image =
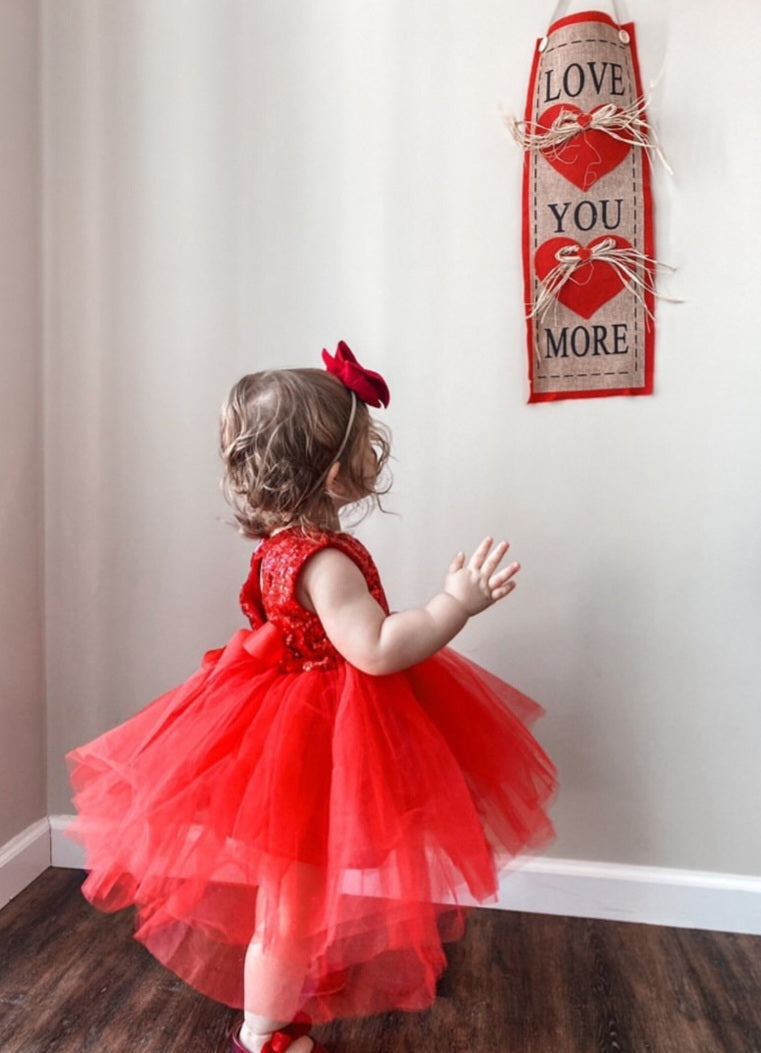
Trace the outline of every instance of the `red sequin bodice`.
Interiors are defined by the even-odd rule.
[[[343,533],[306,533],[297,527],[278,533],[262,542],[253,554],[249,576],[241,589],[240,598],[241,608],[255,630],[267,622],[277,625],[282,634],[286,655],[280,667],[288,671],[332,668],[345,661],[328,639],[319,618],[300,604],[297,597],[298,575],[309,557],[328,547],[336,548],[353,560],[362,572],[371,594],[387,613],[388,606],[377,569],[368,551],[355,538]]]

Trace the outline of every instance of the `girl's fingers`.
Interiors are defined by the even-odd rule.
[[[480,571],[489,552],[494,540],[490,537],[486,537],[479,545],[471,557],[468,565],[472,570]]]
[[[511,580],[504,585],[496,589],[492,590],[492,597],[494,601],[502,599],[514,590],[517,584],[515,581]]]
[[[490,536],[483,539],[472,555],[467,563],[468,570],[478,575],[481,590],[487,590],[492,602],[502,598],[514,589],[515,583],[512,579],[520,569],[520,563],[514,562],[498,571],[498,567],[510,547],[507,541],[501,541],[492,549],[495,541]],[[465,557],[460,553],[450,569],[454,571],[461,569],[465,564]]]
[[[463,552],[459,552],[454,558],[449,566],[448,573],[455,573],[463,567],[465,562],[465,555]]]
[[[485,560],[482,567],[482,572],[486,577],[491,577],[501,562],[509,548],[509,544],[505,541],[501,541],[494,549]]]
[[[488,582],[489,587],[492,592],[500,588],[505,584],[509,582],[520,569],[520,563],[514,562],[497,573],[491,576]]]
[[[520,562],[513,562],[500,570],[489,579],[496,584],[500,584],[512,578],[521,568]]]

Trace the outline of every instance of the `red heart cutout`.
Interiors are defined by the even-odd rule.
[[[542,282],[559,262],[556,254],[560,248],[569,247],[576,249],[583,262],[579,264],[555,296],[558,300],[575,313],[588,320],[606,303],[619,293],[624,287],[624,280],[616,269],[608,261],[588,258],[593,248],[608,238],[616,242],[616,248],[631,248],[631,243],[617,236],[607,235],[591,240],[585,248],[572,238],[556,237],[544,242],[537,250],[535,256],[535,271]]]
[[[562,144],[544,149],[541,153],[552,167],[582,191],[586,191],[603,176],[614,169],[624,160],[631,148],[631,143],[622,142],[603,131],[587,127],[596,111],[602,107],[597,107],[586,114],[573,104],[565,103],[555,105],[544,111],[538,120],[535,132],[540,133],[550,130],[554,122],[563,112],[576,117],[583,130],[574,135]]]

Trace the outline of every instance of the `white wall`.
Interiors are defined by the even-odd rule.
[[[123,718],[191,671],[198,656],[240,624],[235,601],[249,551],[227,526],[216,488],[216,406],[239,373],[264,366],[318,363],[320,349],[342,337],[390,379],[397,465],[392,517],[377,517],[360,528],[378,558],[394,606],[408,604],[433,592],[452,553],[490,531],[506,532],[524,566],[517,595],[467,628],[461,648],[547,705],[539,735],[559,764],[563,788],[555,812],[560,856],[761,875],[761,843],[756,834],[761,726],[759,699],[761,368],[753,324],[761,266],[751,238],[761,219],[754,180],[761,154],[752,75],[761,11],[751,0],[739,0],[717,18],[708,0],[643,0],[635,6],[645,82],[663,70],[652,107],[676,179],[656,174],[658,253],[680,270],[668,290],[687,302],[659,307],[655,397],[526,406],[520,239],[520,154],[499,123],[497,103],[522,111],[534,38],[545,30],[536,4],[481,0],[311,0],[275,2],[143,0],[110,5],[46,0],[44,10],[46,181],[47,572],[49,811],[70,811],[62,753]]]
[[[45,792],[42,565],[42,441],[39,390],[40,364],[40,305],[39,166],[38,13],[36,5],[19,0],[0,3],[0,64],[3,86],[0,96],[0,458],[2,485],[2,510],[0,514],[0,561],[3,567],[0,594],[0,846],[46,814]]]

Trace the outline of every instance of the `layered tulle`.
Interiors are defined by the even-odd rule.
[[[484,901],[495,896],[497,863],[544,844],[552,833],[544,808],[554,788],[554,768],[526,727],[541,710],[529,699],[447,649],[401,674],[370,678],[349,665],[285,673],[278,668],[279,631],[269,624],[255,632],[242,629],[223,650],[210,653],[194,676],[115,729],[68,755],[78,814],[70,833],[85,845],[88,875],[83,892],[101,910],[137,905],[137,937],[162,962],[199,990],[230,1005],[243,1007],[243,962],[256,925],[264,949],[288,947],[288,926],[295,926],[308,969],[299,1003],[316,1021],[398,1008],[418,1009],[430,1004],[445,959],[441,943],[462,933],[462,894]]]

